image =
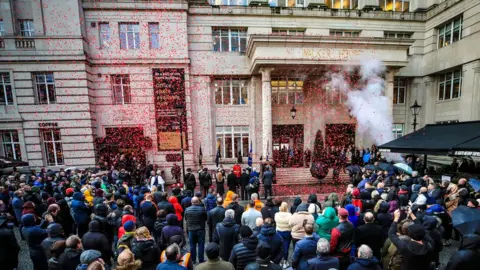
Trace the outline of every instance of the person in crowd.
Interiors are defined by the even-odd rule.
[[[225,214],[224,202],[222,197],[217,197],[216,200],[216,207],[209,211],[207,214],[208,215],[207,222],[209,229],[209,236],[210,242],[213,241],[213,234],[215,231],[217,224],[223,221]],[[230,191],[227,194],[228,197],[228,194]]]
[[[270,260],[272,252],[272,248],[268,243],[260,241],[258,245],[256,251],[258,256],[257,257],[256,261],[248,264],[245,268],[245,270],[258,270],[262,269],[269,270],[281,270],[282,268],[276,263]]]
[[[60,224],[57,223],[53,223],[48,225],[47,229],[48,237],[43,240],[41,244],[41,246],[44,252],[47,259],[50,259],[51,255],[50,250],[51,252],[51,248],[55,242],[65,240],[63,236],[63,230]]]
[[[170,238],[169,246],[170,245],[176,245],[180,248],[179,258],[177,261],[179,265],[186,267],[189,270],[193,270],[193,262],[191,258],[191,254],[186,248],[186,244],[183,237],[176,235]],[[166,252],[166,250],[163,250],[160,257],[160,262],[163,263],[163,262],[167,261]]]
[[[278,209],[275,205],[273,201],[273,197],[267,197],[265,205],[261,210],[262,218],[264,219],[269,218],[273,219],[275,215],[276,212],[278,212]]]
[[[82,238],[82,245],[85,250],[94,249],[100,251],[103,261],[110,265],[111,263],[111,258],[113,254],[111,246],[108,242],[106,235],[102,232],[101,223],[96,220],[92,220],[89,225],[89,230]]]
[[[13,211],[16,219],[17,223],[21,224],[21,220],[24,202],[23,198],[24,194],[23,195],[23,190],[17,190],[14,192],[14,196],[12,202]]]
[[[223,221],[217,224],[214,233],[212,242],[219,244],[220,250],[220,256],[224,261],[228,261],[229,257],[234,245],[238,243],[240,225],[236,224],[234,218],[235,212],[231,209],[225,211],[225,217]]]
[[[264,220],[264,224],[261,228],[261,233],[257,236],[260,242],[264,242],[268,243],[271,249],[271,253],[269,258],[274,264],[279,264],[284,256],[284,252],[283,247],[284,249],[283,239],[281,235],[276,231],[275,223],[272,218],[267,218]]]
[[[82,244],[81,240],[78,236],[74,235],[68,237],[65,243],[66,248],[64,252],[60,255],[58,260],[59,268],[62,270],[75,270],[80,263],[80,259],[82,252]]]
[[[402,254],[399,253],[395,245],[393,245],[391,241],[388,237],[383,247],[381,256],[382,261],[383,269],[396,270],[400,270],[401,265],[403,258]],[[408,235],[408,227],[413,224],[413,220],[405,219],[398,223],[397,228],[397,234],[399,235],[399,239],[406,240],[410,241],[410,237]]]
[[[356,228],[358,225],[358,216],[356,215],[356,211],[354,206],[351,204],[347,204],[345,207],[349,214],[348,219],[351,224]],[[387,204],[388,206],[388,203]],[[387,209],[388,211],[388,208]]]
[[[212,184],[212,178],[209,172],[208,173],[208,168],[204,167],[199,173],[199,182],[203,198],[204,197],[206,197],[209,189]]]
[[[151,268],[143,268],[142,265],[142,261],[137,259],[131,251],[127,249],[118,255],[117,262],[117,264],[115,270],[130,270],[149,269],[153,269]],[[155,269],[157,265],[156,265],[152,268]]]
[[[339,259],[330,255],[330,245],[329,241],[323,238],[320,238],[317,243],[317,249],[316,247],[317,257],[310,259],[307,261],[308,269],[314,270],[335,269],[339,269]]]
[[[186,267],[179,264],[180,255],[181,255],[179,246],[177,244],[173,244],[169,246],[168,246],[165,251],[166,261],[163,262],[157,266],[156,270],[187,270],[187,268]]]
[[[207,213],[218,205],[216,203],[217,198],[214,193],[215,193],[213,189],[210,189],[210,190],[204,201],[205,201],[205,206]],[[191,205],[191,198],[190,200],[190,205],[187,206],[187,207]],[[186,209],[185,207],[184,209]]]
[[[282,202],[279,208],[279,213],[278,211],[275,215],[275,219],[276,229],[278,233],[279,233],[283,240],[283,257],[284,261],[283,266],[286,267],[287,265],[286,266],[288,259],[288,255],[291,239],[291,231],[292,229],[289,223],[289,221],[292,215],[289,211],[287,202]]]
[[[390,206],[389,203],[384,201],[385,202],[381,202],[378,209],[377,216],[376,220],[378,225],[382,226],[382,231],[384,235],[385,240],[388,236],[388,231],[393,220],[393,216],[388,212]],[[350,221],[350,216],[349,219]]]
[[[37,226],[35,223],[35,218],[34,214],[26,214],[22,216],[22,223],[23,227],[21,232],[24,237],[26,242],[28,246],[29,254],[33,264],[39,270],[48,270],[47,258],[41,246],[42,241],[48,237],[47,229],[46,231],[45,227],[49,225],[47,220],[43,220],[41,224]],[[51,215],[48,219],[52,220]]]
[[[1,216],[0,219],[0,264],[2,267],[2,269],[11,270],[16,269],[18,264],[18,255],[20,251],[20,247],[15,237],[14,231],[9,228],[7,222],[8,220],[6,216]]]
[[[151,194],[147,194],[144,201],[140,202],[139,207],[140,212],[139,215],[142,222],[144,226],[146,226],[149,230],[153,232],[155,228],[155,224],[157,217],[156,212],[157,214],[157,208],[154,201],[153,200],[153,195]]]
[[[292,233],[291,231],[293,245],[295,248],[295,244],[299,241],[305,237],[305,221],[306,219],[308,224],[314,224],[315,222],[312,215],[308,213],[308,208],[307,204],[302,203],[297,207],[296,212],[292,216],[289,221],[289,224],[292,229]]]
[[[165,248],[162,244],[162,234],[163,228],[167,226],[167,214],[165,210],[158,210],[156,214],[157,217],[155,221],[154,226],[153,235],[156,242],[163,251],[166,247]]]
[[[374,255],[372,249],[366,245],[361,245],[358,249],[358,258],[346,269],[349,270],[381,270],[381,268],[379,264],[378,265],[378,260]]]
[[[147,227],[144,226],[139,228],[135,232],[135,237],[132,243],[132,247],[131,251],[134,253],[134,258],[142,262],[140,269],[145,270],[154,270],[159,263],[160,251],[158,247],[150,233]],[[119,255],[119,257],[127,250],[125,250]]]
[[[133,210],[131,206],[130,205],[126,205],[123,209],[122,213],[121,214],[121,225],[119,229],[118,230],[118,239],[122,238],[125,232],[125,228],[124,226],[126,222],[131,221],[135,224],[137,223],[137,219],[136,218],[133,214]]]
[[[237,188],[238,184],[237,178],[232,169],[229,174],[227,176],[227,182],[228,190],[234,193],[236,193]]]
[[[468,234],[463,236],[461,245],[459,249],[454,253],[450,257],[445,269],[448,270],[473,270],[477,269],[480,265],[480,236],[476,234]]]
[[[241,190],[240,194],[243,199],[246,200],[248,199],[248,194],[247,187],[249,183],[250,177],[246,169],[243,169],[239,180],[240,184],[240,190]]]
[[[92,265],[96,263],[97,261],[103,265],[102,255],[100,251],[92,249],[88,250],[84,250],[81,255],[80,258],[80,264],[77,268],[77,270],[87,270],[92,269]]]
[[[255,201],[253,200],[248,203],[246,211],[242,214],[241,221],[241,225],[251,227],[249,228],[253,230],[256,226],[256,222],[257,218],[262,218],[262,215],[260,211],[256,210],[255,205]]]
[[[88,231],[89,217],[89,211],[90,211],[85,201],[84,195],[80,192],[75,192],[73,195],[71,205],[71,211],[73,219],[77,228],[77,233],[81,238]]]
[[[294,251],[292,257],[292,267],[295,269],[307,269],[308,265],[308,260],[314,258],[316,254],[316,249],[317,243],[320,238],[314,231],[314,227],[313,222],[309,224],[308,220],[303,222],[304,232],[305,236],[294,245]]]
[[[258,237],[259,233],[260,234],[263,224],[264,226],[264,222],[263,218],[260,217],[256,219],[255,224],[255,228],[251,231],[253,231],[253,235],[254,237]]]
[[[166,218],[166,226],[163,227],[159,244],[162,249],[166,248],[169,244],[171,237],[178,235],[184,238],[184,232],[182,228],[180,226],[179,221],[177,215],[173,214],[168,214]]]
[[[125,249],[131,249],[132,243],[133,242],[136,228],[136,225],[132,220],[125,222],[123,226],[124,230],[124,234],[118,239],[117,248],[117,254],[119,254]]]
[[[426,234],[431,238],[433,242],[434,252],[434,259],[435,265],[437,268],[440,264],[440,256],[439,258],[440,253],[443,249],[443,244],[442,240],[443,228],[438,226],[440,221],[440,219],[436,217],[426,215],[421,219],[423,220],[422,224],[426,230]],[[414,216],[413,212],[411,215]]]
[[[93,214],[91,219],[99,222],[101,229],[101,231],[107,238],[110,247],[112,244],[114,239],[115,229],[115,218],[114,216],[109,214],[109,212],[108,207],[104,204],[99,204],[94,207],[94,214]]]
[[[192,192],[189,190],[185,190],[184,194],[185,196],[181,201],[181,206],[184,210],[190,206],[191,206]],[[207,194],[207,199],[210,194],[211,196],[211,193],[210,192],[208,196]],[[208,210],[207,211],[208,213]]]
[[[335,193],[330,193],[327,198],[324,205],[326,207],[330,207],[335,208],[339,203],[339,199],[337,194]]]
[[[257,193],[253,193],[251,196],[251,200],[254,201],[254,206],[255,210],[259,211],[259,213],[264,206],[264,204],[260,201]],[[249,210],[250,206],[248,204],[246,210]]]
[[[48,269],[51,270],[61,270],[59,263],[59,256],[65,251],[66,247],[66,241],[64,240],[59,240],[61,241],[56,241],[51,247],[49,251],[51,255],[48,261]]]
[[[179,223],[180,225],[183,224],[183,210],[180,204],[175,196],[170,196],[168,202],[171,203],[174,208],[175,212],[176,215],[180,223]]]
[[[226,208],[227,210],[230,209],[234,210],[235,216],[234,218],[236,223],[239,225],[242,225],[242,214],[244,213],[245,209],[242,205],[239,204],[239,195],[235,194],[233,195],[232,196],[232,201]]]
[[[331,236],[331,232],[333,228],[334,228],[339,224],[339,220],[336,213],[335,209],[332,207],[326,207],[323,212],[323,214],[318,217],[316,221],[317,227],[317,234],[322,238],[326,238],[324,239],[330,240]]]
[[[258,241],[257,237],[253,236],[253,230],[248,226],[242,226],[240,229],[240,236],[241,238],[240,243],[236,244],[233,248],[229,258],[229,262],[234,266],[236,270],[244,270],[245,266],[252,262],[256,261],[257,253],[256,248],[258,244]]]
[[[200,201],[197,197],[193,197],[191,202],[192,206],[188,207],[185,211],[185,218],[187,225],[189,241],[190,249],[193,263],[196,261],[198,255],[199,263],[202,263],[204,260],[205,232],[205,224],[207,220],[207,215],[206,211],[204,207],[200,206]],[[198,247],[198,253],[197,252],[197,245]]]
[[[264,195],[266,200],[268,196],[273,196],[272,188],[273,180],[273,174],[271,170],[270,166],[267,166],[265,171],[263,174],[263,182],[265,195]]]
[[[386,238],[382,230],[382,226],[375,224],[375,218],[373,213],[367,212],[364,216],[364,220],[365,224],[356,228],[354,234],[353,243],[354,241],[355,246],[360,247],[361,245],[365,245],[369,247],[373,251],[373,255],[376,258],[381,258],[381,249],[383,246]]]
[[[332,229],[330,241],[330,248],[331,252],[335,257],[339,258],[340,265],[340,269],[345,269],[348,267],[350,260],[349,256],[352,246],[355,228],[353,226],[348,220],[348,211],[343,208],[339,208],[338,211],[339,224],[334,228]]]
[[[296,211],[297,208],[302,202],[301,198],[297,196],[297,198],[296,196],[293,202],[293,204],[290,208],[290,212],[292,215],[297,212]]]
[[[168,213],[166,214],[176,214],[175,208],[174,208],[173,204],[168,201],[167,198],[168,194],[166,192],[162,192],[157,196],[158,200],[156,198],[157,204],[158,211],[159,210],[164,210]]]
[[[220,258],[220,248],[218,244],[214,242],[210,242],[207,246],[206,245],[205,252],[207,256],[207,261],[196,266],[196,270],[235,270],[234,266],[229,262],[225,261]]]

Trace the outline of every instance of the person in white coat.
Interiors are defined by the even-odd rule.
[[[165,190],[165,186],[164,188],[165,182],[161,175],[161,170],[157,170],[156,174],[157,175],[153,175],[154,173],[153,170],[151,174],[154,176],[151,177],[150,182],[150,190],[153,186],[157,186],[157,188],[159,184],[162,188],[163,193]]]

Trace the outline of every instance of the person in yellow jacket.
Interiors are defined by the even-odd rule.
[[[228,191],[226,197],[224,201],[223,206],[225,208],[233,201],[232,198],[232,197],[235,193],[232,191]]]
[[[254,193],[251,196],[251,201],[252,199],[255,203],[255,207],[254,205],[255,210],[260,211],[261,211],[261,210],[264,206],[264,205],[258,198],[258,194]],[[247,207],[245,211],[248,211],[249,209],[249,205],[247,205]]]
[[[85,191],[83,192],[85,199],[88,203],[88,204],[90,207],[93,206],[93,202],[94,198],[92,195],[92,192],[90,187],[87,187]]]

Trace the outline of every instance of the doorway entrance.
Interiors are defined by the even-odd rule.
[[[326,146],[330,150],[335,150],[340,151],[350,149],[355,146],[355,124],[326,124],[326,134],[325,138]]]
[[[278,162],[279,167],[303,167],[303,156],[304,134],[304,129],[303,125],[273,125],[272,129],[273,145],[273,156],[274,160]]]

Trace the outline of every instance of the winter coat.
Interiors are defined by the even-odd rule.
[[[274,217],[274,218],[276,225],[276,230],[284,232],[285,231],[291,231],[292,229],[290,225],[289,226],[289,221],[292,215],[291,213],[287,212],[277,212]]]
[[[233,202],[229,204],[226,209],[230,209],[234,210],[235,214],[235,218],[234,218],[237,224],[241,225],[241,221],[242,215],[245,209],[245,208],[236,202]]]
[[[324,204],[325,207],[330,207],[334,208],[339,201],[338,195],[335,193],[330,193],[327,198],[327,199]]]
[[[232,263],[237,270],[243,270],[247,264],[255,261],[257,256],[256,248],[259,240],[255,237],[248,237],[243,239],[242,239],[240,243],[236,244],[233,248],[229,258],[229,262]]]
[[[225,217],[225,213],[226,211],[224,207],[222,206],[217,206],[208,212],[207,222],[209,227],[210,228],[212,233],[214,232],[218,223],[222,222]]]
[[[204,201],[205,203],[206,211],[208,212],[216,207],[216,197],[212,194],[209,193],[205,199]]]
[[[182,236],[183,239],[184,237],[184,232],[179,223],[178,218],[175,214],[168,214],[166,218],[166,224],[167,224],[162,230],[161,237],[161,241],[162,247],[166,247],[170,244],[169,243],[170,238],[176,235]]]
[[[125,232],[125,234],[118,240],[117,247],[117,254],[120,254],[123,250],[128,248],[129,249],[131,250],[132,245],[133,241],[136,238],[134,237],[135,233],[133,232]]]
[[[317,205],[321,212],[322,206],[318,201],[317,195],[314,193],[313,193],[309,195],[307,202],[309,205],[312,204],[313,204]],[[338,200],[338,197],[337,198]]]
[[[183,217],[183,209],[179,203],[178,202],[177,198],[173,196],[171,196],[168,201],[173,205],[175,212],[179,221],[182,221]]]
[[[225,208],[227,206],[233,201],[232,198],[235,193],[233,191],[229,190],[226,195],[223,206]]]
[[[240,225],[236,224],[235,220],[230,218],[226,218],[221,222],[216,225],[215,233],[213,235],[213,242],[219,243],[220,251],[220,256],[223,260],[228,261],[229,257],[234,245],[238,243]]]
[[[259,213],[264,206],[264,204],[259,200],[255,200],[254,202],[254,206],[255,210],[259,211]],[[249,204],[248,206],[247,204],[246,211],[249,210],[250,206],[249,208]]]
[[[312,259],[308,260],[308,269],[311,270],[317,270],[336,269],[340,269],[339,264],[339,259],[333,256],[317,255],[317,257]]]
[[[91,192],[88,188],[87,190],[85,190],[83,194],[86,202],[87,202],[90,207],[94,206],[93,205],[93,201],[94,197],[93,197]]]
[[[356,228],[354,234],[354,242],[357,248],[364,244],[370,247],[373,251],[373,255],[377,258],[381,257],[380,253],[386,239],[381,226],[373,223],[368,223],[363,225]]]
[[[305,236],[304,223],[305,218],[309,224],[314,224],[315,222],[313,216],[309,213],[308,212],[307,204],[300,204],[297,208],[297,213],[293,214],[289,221],[289,225],[291,226],[292,230],[292,238],[297,239],[301,239]]]
[[[349,216],[348,215],[348,219],[356,229],[357,225],[358,227],[358,216],[356,215],[355,208],[352,204],[347,204],[345,207],[345,208],[348,212]]]
[[[63,237],[63,234],[61,225],[56,223],[52,223],[48,228],[47,231],[49,235],[49,237],[48,237],[42,241],[41,245],[47,259],[50,259],[51,255],[51,251],[50,250],[53,244],[58,241],[65,240]]]
[[[292,265],[294,269],[307,269],[308,265],[308,260],[316,257],[316,251],[317,243],[320,238],[316,233],[310,236],[306,236],[301,240],[296,243],[292,257]]]
[[[258,218],[262,218],[262,216],[260,212],[254,209],[249,209],[251,210],[246,210],[242,215],[241,220],[241,224],[244,226],[248,226],[253,230],[256,226],[256,219]]]
[[[74,221],[77,225],[82,225],[88,223],[89,219],[89,209],[85,203],[85,200],[83,194],[79,192],[75,192],[71,203],[70,211]]]
[[[15,196],[12,201],[12,205],[16,220],[19,222],[21,221],[22,214],[24,201],[23,200],[23,199],[17,196]]]
[[[266,218],[270,218],[274,219],[276,211],[277,213],[278,211],[278,207],[274,207],[276,206],[271,201],[267,201],[265,205],[261,210],[262,216],[265,221]]]
[[[171,214],[176,214],[176,212],[174,206],[168,201],[164,198],[162,197],[160,202],[158,202],[157,206],[158,210],[164,210],[168,213],[167,214],[173,213]]]
[[[101,231],[107,238],[108,242],[110,245],[113,243],[115,230],[115,219],[113,218],[109,218],[107,217],[108,213],[108,209],[105,205],[101,204],[101,205],[96,206],[95,213],[92,217],[92,221],[94,220],[99,222],[101,230]]]
[[[264,172],[263,177],[263,182],[264,186],[272,186],[273,182],[273,173],[269,170],[268,170]]]
[[[471,270],[478,269],[480,264],[480,236],[473,234],[463,236],[463,242],[458,251],[452,254],[448,263],[445,269],[448,270]]]
[[[80,263],[80,258],[82,251],[81,249],[79,250],[74,249],[66,248],[64,252],[60,255],[58,260],[59,264],[59,269],[64,270],[75,270]]]
[[[185,210],[185,214],[184,215],[187,226],[188,231],[204,231],[205,229],[205,223],[207,220],[207,215],[206,211],[204,207],[199,205],[192,205]]]
[[[164,249],[161,245],[161,241],[163,228],[167,226],[167,224],[166,217],[158,217],[154,224],[153,235],[156,242],[162,250]],[[177,216],[175,215],[174,215],[175,217]]]
[[[32,214],[27,214],[22,217],[22,223],[24,227],[22,229],[22,233],[28,246],[30,258],[32,259],[32,263],[36,266],[37,269],[43,270],[48,268],[47,261],[45,254],[42,249],[41,244],[44,239],[48,237],[47,231],[43,228],[46,223],[45,221],[39,226],[35,226],[35,216]]]
[[[0,227],[0,265],[5,269],[12,269],[17,268],[18,262],[18,255],[20,251],[19,245],[15,237],[14,231],[3,226],[4,227]]]
[[[339,220],[334,208],[330,207],[326,207],[322,215],[318,217],[316,221],[317,227],[317,234],[322,238],[324,238],[330,241],[331,235],[331,230],[336,227],[339,223]]]
[[[154,226],[156,219],[156,215],[157,209],[153,202],[149,201],[143,201],[140,205],[140,211],[142,219],[143,225],[147,227],[148,228],[154,228]]]
[[[294,200],[293,204],[290,208],[290,213],[293,215],[296,211],[297,207],[302,203],[302,201],[300,197],[296,197]]]
[[[86,232],[82,238],[82,245],[84,250],[94,249],[100,251],[102,254],[102,259],[107,263],[109,263],[112,256],[112,251],[111,246],[108,242],[106,235],[102,231],[101,224],[97,221],[92,221],[89,225],[89,229],[87,233]]]
[[[139,269],[146,270],[154,270],[160,262],[160,251],[153,239],[134,239],[132,242],[132,252],[134,255],[136,260],[142,260],[142,267]]]
[[[277,264],[279,264],[283,257],[284,253],[283,247],[284,247],[283,243],[283,239],[273,226],[269,224],[264,224],[261,229],[260,234],[257,236],[259,240],[267,243],[271,246],[270,260]]]
[[[388,236],[388,231],[392,222],[393,222],[393,217],[388,211],[390,206],[388,202],[382,202],[379,207],[376,220],[377,220],[378,225],[382,226],[382,230],[385,240]]]
[[[123,226],[127,221],[131,221],[135,223],[136,223],[136,217],[130,214],[126,214],[122,216],[121,221],[121,226],[118,231],[118,235],[117,236],[119,240],[125,233],[125,230]]]
[[[348,270],[380,270],[381,268],[379,264],[378,265],[378,260],[374,257],[373,257],[370,259],[357,258],[355,262],[350,265],[347,269]]]
[[[282,270],[282,268],[277,264],[267,259],[268,260],[262,260],[264,259],[257,258],[255,262],[249,263],[245,268],[245,270]]]
[[[198,270],[235,270],[234,266],[229,262],[227,261],[225,261],[219,258],[215,259],[209,259],[205,262],[197,265],[195,269]]]

